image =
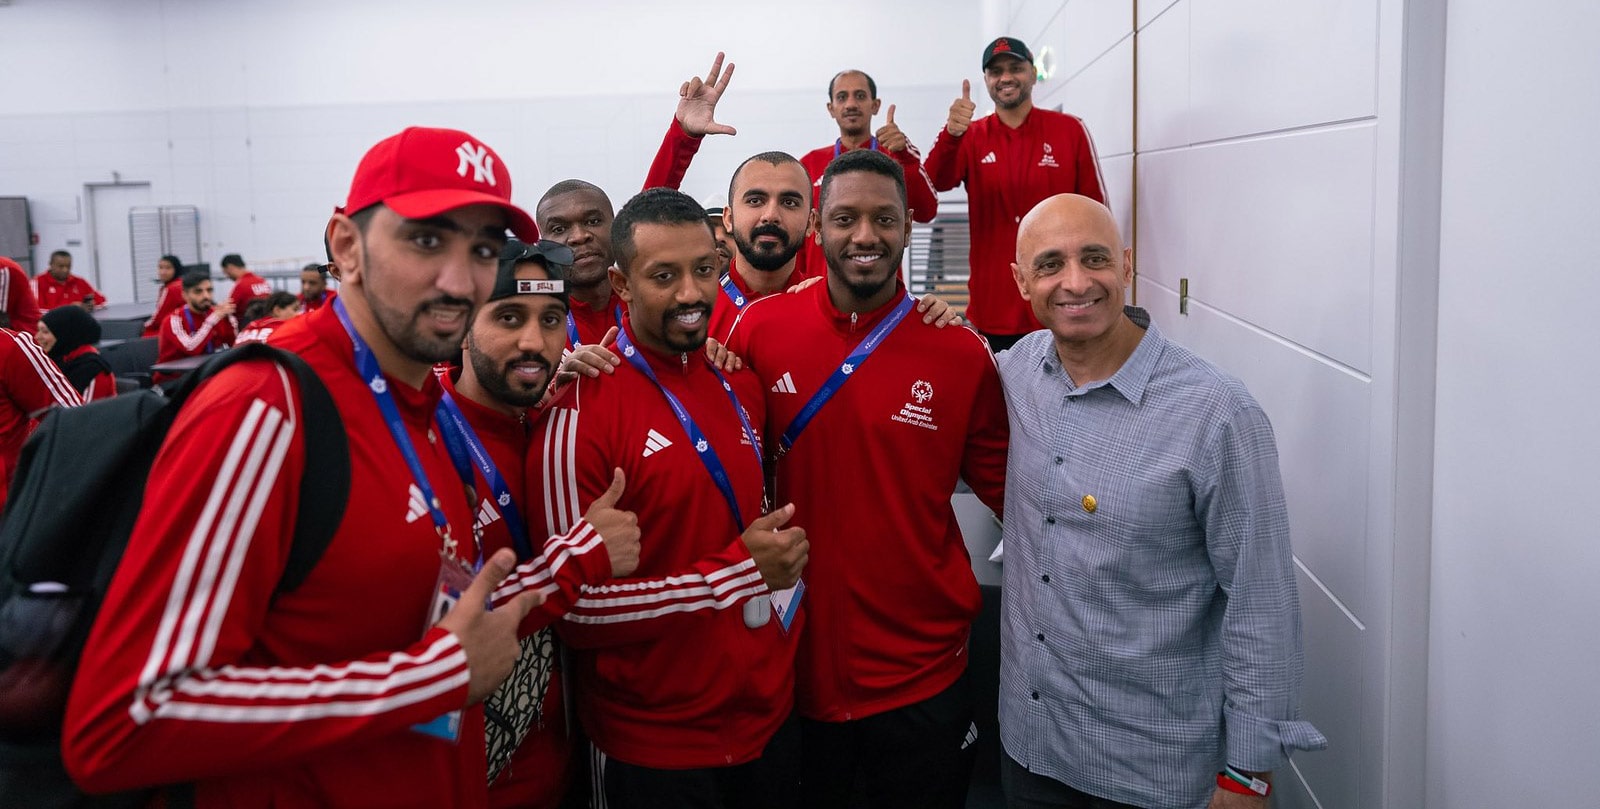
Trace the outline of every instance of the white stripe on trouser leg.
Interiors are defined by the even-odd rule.
[[[604,785],[604,773],[606,758],[605,754],[591,742],[591,809],[608,809]]]

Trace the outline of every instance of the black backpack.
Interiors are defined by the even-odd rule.
[[[168,395],[150,389],[48,413],[22,450],[0,526],[0,806],[71,807],[138,805],[149,793],[89,798],[76,790],[66,775],[60,756],[60,733],[66,699],[87,637],[139,513],[149,472],[178,412],[199,384],[237,361],[268,358],[295,372],[299,382],[306,459],[292,548],[276,592],[287,592],[299,587],[323,553],[344,515],[350,484],[348,449],[339,413],[328,391],[305,361],[290,352],[253,342],[215,356],[182,380]]]

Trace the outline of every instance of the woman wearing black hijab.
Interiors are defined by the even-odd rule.
[[[39,345],[60,368],[74,388],[81,392],[85,402],[114,396],[116,392],[115,378],[96,346],[101,337],[101,326],[89,312],[78,306],[63,306],[45,313],[41,318],[36,339]]]

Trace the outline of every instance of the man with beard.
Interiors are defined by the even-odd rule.
[[[1037,79],[1031,52],[1019,39],[1001,36],[984,48],[982,65],[988,94],[997,106],[994,114],[974,121],[969,81],[963,81],[962,96],[952,103],[948,118],[927,158],[926,167],[935,188],[943,192],[965,182],[969,205],[970,231],[968,320],[987,337],[994,351],[1002,350],[1041,326],[1017,291],[1009,269],[1015,255],[1017,227],[1024,215],[1038,202],[1057,193],[1077,193],[1104,203],[1104,187],[1092,141],[1082,121],[1073,115],[1035,108],[1030,95]]]
[[[800,249],[815,230],[815,215],[810,202],[811,183],[802,164],[788,153],[774,151],[752,155],[737,168],[730,181],[728,205],[724,209],[724,224],[738,251],[720,282],[720,296],[711,316],[710,336],[724,342],[739,314],[750,302],[794,287],[809,276],[798,264]]]
[[[465,341],[461,367],[441,373],[447,412],[471,427],[460,432],[466,440],[455,447],[474,470],[474,490],[478,498],[475,523],[486,549],[513,548],[523,563],[518,572],[547,599],[524,623],[520,655],[512,676],[485,702],[491,807],[551,809],[561,804],[571,778],[571,742],[567,731],[554,633],[548,626],[571,606],[582,584],[599,584],[613,575],[630,574],[639,554],[637,536],[618,537],[610,546],[598,542],[533,549],[526,520],[528,495],[524,466],[529,447],[529,409],[539,404],[562,357],[567,299],[562,265],[571,261],[570,250],[549,241],[527,244],[513,240],[502,250],[497,280],[485,306],[478,312]]]
[[[184,782],[185,801],[194,806],[486,806],[487,798],[482,701],[513,668],[519,625],[541,598],[512,580],[515,553],[479,547],[473,528],[474,505],[447,448],[451,426],[438,410],[443,392],[432,365],[458,357],[476,308],[491,292],[507,228],[535,239],[533,220],[511,203],[511,177],[499,156],[467,132],[411,127],[377,144],[361,159],[344,206],[335,210],[326,231],[345,289],[332,305],[291,321],[273,336],[276,345],[300,356],[321,381],[342,416],[351,467],[341,525],[297,589],[278,592],[300,509],[325,506],[299,496],[306,457],[298,377],[271,361],[233,364],[199,386],[180,411],[151,470],[146,500],[86,645],[64,722],[63,753],[69,773],[86,789],[106,792]],[[638,529],[610,506],[621,482],[565,535],[540,544],[569,547]]]
[[[572,304],[568,319],[568,346],[599,344],[611,328],[620,328],[625,311],[624,302],[614,293],[607,278],[613,260],[610,237],[615,208],[603,190],[584,180],[570,179],[555,183],[535,206],[538,225],[546,236],[569,247],[575,256],[568,285]],[[730,62],[723,71],[724,54],[719,52],[705,78],[695,77],[681,85],[676,113],[645,181],[644,188],[664,187],[676,190],[706,134],[735,134],[735,129],[715,121],[716,106],[731,79],[735,66]]]
[[[950,499],[960,478],[996,512],[1002,507],[1008,426],[997,369],[981,338],[969,328],[939,329],[907,317],[914,306],[896,272],[911,231],[903,173],[897,162],[875,151],[857,149],[831,162],[822,181],[821,229],[828,278],[797,294],[767,297],[745,309],[729,344],[759,376],[766,395],[768,445],[775,460],[776,498],[793,503],[814,544],[803,593],[808,625],[797,662],[797,711],[802,718],[803,798],[807,807],[878,806],[963,807],[973,764],[975,733],[966,641],[982,601]]]
[[[158,335],[158,364],[184,358],[207,355],[232,346],[236,336],[236,328],[233,316],[234,305],[231,299],[213,305],[213,283],[204,271],[186,274],[182,279],[184,306],[173,312]],[[154,373],[154,381],[161,382],[178,378],[182,373]]]
[[[788,807],[797,796],[797,730],[789,720],[793,699],[793,656],[801,622],[774,614],[769,598],[795,582],[808,552],[803,529],[783,527],[794,511],[787,506],[763,516],[763,471],[758,427],[763,411],[757,380],[747,371],[718,373],[700,353],[716,291],[715,250],[703,209],[689,196],[667,189],[650,189],[629,200],[615,219],[613,238],[618,266],[609,273],[614,287],[631,309],[616,343],[624,361],[614,374],[579,378],[546,412],[528,463],[543,479],[543,495],[529,498],[548,528],[562,525],[606,488],[614,466],[625,470],[630,487],[618,505],[637,512],[645,532],[635,575],[587,589],[559,626],[563,637],[576,651],[578,713],[593,743],[596,804],[618,809],[638,807]]]

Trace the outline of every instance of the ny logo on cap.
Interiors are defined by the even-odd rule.
[[[469,166],[473,171],[473,182],[485,182],[491,186],[495,186],[497,182],[493,172],[494,164],[494,157],[489,154],[487,147],[480,144],[475,145],[470,141],[465,141],[455,150],[459,159],[456,171],[459,176],[465,177]]]

